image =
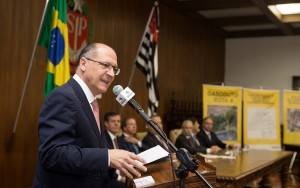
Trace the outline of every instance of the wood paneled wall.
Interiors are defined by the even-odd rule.
[[[0,52],[1,67],[0,72],[0,86],[1,90],[0,105],[0,187],[29,187],[33,181],[38,144],[38,114],[44,99],[43,92],[46,68],[46,49],[38,46],[34,59],[17,128],[14,137],[11,136],[24,83],[44,7],[44,1],[19,0],[14,1],[0,0],[0,39],[1,43]],[[160,10],[159,57],[159,72],[158,81],[160,96],[159,114],[164,117],[168,111],[170,99],[173,91],[176,98],[191,101],[200,101],[202,96],[201,84],[206,83],[222,82],[224,78],[224,67],[225,39],[209,31],[205,27],[195,23],[162,4]],[[127,86],[137,51],[152,5],[152,1],[128,0],[90,0],[85,2],[88,8],[90,17],[94,25],[94,41],[108,44],[115,49],[118,55],[118,62],[122,72],[115,80],[113,85],[119,84],[123,87]],[[126,106],[122,110],[111,91],[112,86],[100,101],[102,115],[109,110],[121,111],[123,117],[133,115],[137,117],[140,131],[145,130],[144,123],[130,107]],[[135,99],[140,103],[143,108],[147,109],[147,94],[145,78],[139,70],[135,70],[131,85],[131,89],[136,93]],[[9,140],[11,140],[9,147],[6,147]]]

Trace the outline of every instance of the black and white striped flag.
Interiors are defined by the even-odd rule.
[[[159,13],[158,6],[158,2],[156,1],[151,11],[150,17],[148,22],[146,26],[145,33],[142,39],[136,59],[135,63],[138,68],[142,71],[147,78],[148,100],[148,116],[156,115],[158,107],[159,96],[157,83],[158,67],[158,60],[157,47],[158,37],[159,27],[158,29],[159,23],[159,18],[158,20]]]

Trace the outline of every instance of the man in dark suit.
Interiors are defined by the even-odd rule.
[[[121,118],[119,114],[115,112],[109,112],[105,114],[104,118],[104,122],[106,130],[104,131],[105,133],[106,139],[108,146],[109,149],[125,149],[122,147],[122,143],[121,138],[116,134],[120,131],[121,123]]]
[[[169,151],[169,149],[166,144],[158,134],[150,125],[146,125],[147,130],[148,128],[148,132],[147,134],[144,138],[142,142],[145,146],[145,149],[149,149],[158,145],[159,145],[167,151]],[[161,117],[157,115],[153,115],[152,117],[151,115],[151,120],[162,130],[163,130],[163,126],[162,122]]]
[[[197,134],[197,137],[200,142],[201,145],[206,147],[207,148],[211,148],[211,147],[215,148],[218,147],[220,151],[220,148],[224,149],[227,148],[231,149],[234,148],[234,145],[228,145],[221,141],[217,136],[212,130],[213,126],[213,122],[212,118],[208,117],[205,117],[203,120],[202,127],[201,131]]]
[[[136,154],[137,154],[145,150],[145,145],[143,145],[143,143],[135,137],[135,135],[137,131],[137,124],[135,118],[131,117],[128,117],[123,120],[121,125],[123,132],[122,137],[121,135],[122,140],[122,144],[124,149],[128,151],[133,152]]]
[[[200,145],[198,145],[196,140],[192,137],[193,123],[191,120],[186,120],[182,122],[182,132],[178,137],[176,140],[175,145],[178,148],[184,148],[188,150],[190,152],[188,153],[194,154],[198,153],[198,152],[206,154],[207,153],[206,149],[207,148]]]
[[[115,112],[107,112],[104,117],[104,122],[106,130],[104,131],[108,147],[108,149],[126,149],[122,147],[122,144],[121,137],[117,136],[117,134],[120,130],[121,120],[121,118],[119,114]],[[110,187],[113,188],[125,188],[126,177],[121,175],[119,170],[112,168],[110,171],[110,176],[111,178],[110,183]]]
[[[123,173],[130,178],[134,176],[140,176],[140,174],[132,165],[139,169],[146,171],[145,167],[139,164],[136,160],[145,162],[142,158],[130,152],[124,150],[108,149],[103,128],[97,115],[97,101],[94,96],[105,93],[119,71],[116,54],[113,49],[104,44],[97,43],[86,46],[78,57],[76,74],[65,84],[51,92],[44,103],[39,116],[39,147],[36,173],[32,188],[44,187],[45,188],[61,188],[70,187],[74,188],[93,187],[109,187],[110,183],[109,171],[109,167],[118,169]]]
[[[198,121],[195,117],[194,117],[187,118],[193,122],[193,127],[192,129],[191,136],[198,146],[200,146],[200,143],[197,137],[196,136],[199,131],[200,133],[200,125]]]

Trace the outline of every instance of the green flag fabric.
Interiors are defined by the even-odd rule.
[[[39,45],[46,47],[48,49],[47,56],[47,74],[45,88],[44,93],[46,97],[54,88],[55,88],[65,83],[70,77],[69,52],[68,34],[67,19],[67,7],[66,0],[49,0],[40,37],[39,41]]]

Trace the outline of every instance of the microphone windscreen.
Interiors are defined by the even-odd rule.
[[[123,87],[121,85],[117,85],[113,87],[113,92],[115,95],[119,95],[123,90]]]

